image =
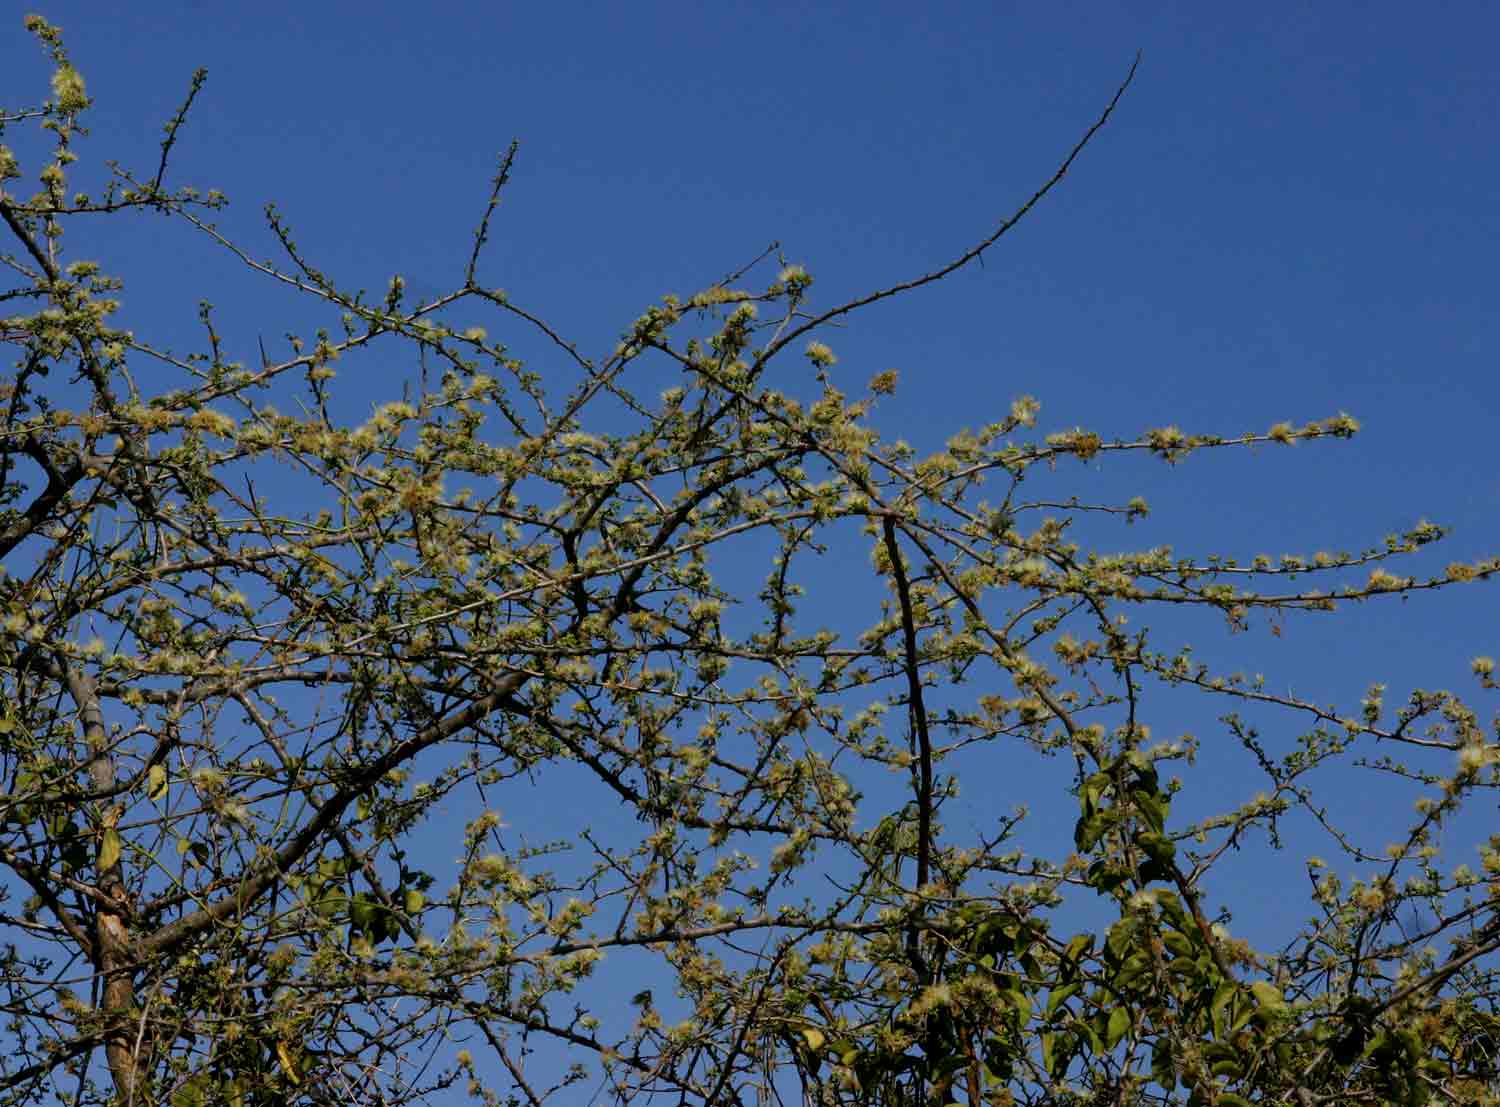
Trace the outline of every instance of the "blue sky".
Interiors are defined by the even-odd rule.
[[[421,294],[458,278],[497,155],[514,137],[522,146],[483,275],[591,351],[606,349],[644,306],[668,292],[689,293],[754,257],[772,240],[815,275],[821,304],[925,271],[972,245],[1046,179],[1142,50],[1140,73],[1112,122],[1033,216],[975,266],[829,335],[851,392],[880,369],[900,368],[902,387],[875,417],[886,432],[932,447],[960,426],[994,419],[1021,392],[1040,398],[1044,431],[1082,425],[1113,438],[1164,424],[1228,434],[1351,411],[1366,427],[1354,441],[1160,463],[1065,469],[1058,485],[1083,495],[1145,494],[1157,513],[1115,541],[1244,556],[1364,546],[1427,517],[1455,531],[1424,565],[1500,553],[1500,314],[1496,310],[1500,143],[1495,142],[1500,9],[1484,4],[1152,5],[1029,4],[689,5],[268,3],[249,5],[47,3],[36,8],[63,28],[97,105],[88,152],[144,167],[195,66],[210,79],[180,142],[175,181],[225,189],[234,203],[221,222],[271,253],[257,222],[260,204],[275,199],[316,263],[349,285],[377,288],[396,270]],[[1500,650],[1500,596],[1492,586],[1358,608],[1335,623],[1305,621],[1276,642],[1251,634],[1232,644],[1297,693],[1347,703],[1372,679],[1389,682],[1396,702],[1413,686],[1470,688],[1468,659]],[[282,301],[186,237],[171,269],[135,274],[126,309],[186,338],[201,294],[224,304],[231,340],[280,335]],[[16,21],[0,28],[4,104],[42,94],[47,69]],[[123,252],[163,230],[147,222],[117,239]],[[371,389],[398,394],[400,369]],[[518,335],[520,353],[548,356]]]
[[[921,269],[966,247],[1045,178],[1141,49],[1144,65],[1119,114],[1056,194],[980,268],[866,317],[837,345],[850,374],[902,368],[901,431],[935,437],[1026,390],[1044,401],[1044,426],[1082,424],[1118,434],[1166,422],[1225,432],[1350,409],[1368,429],[1352,449],[1321,451],[1293,490],[1279,480],[1272,504],[1338,500],[1315,510],[1340,533],[1390,529],[1423,512],[1459,528],[1458,542],[1480,542],[1500,500],[1489,427],[1500,410],[1493,249],[1500,221],[1492,202],[1500,166],[1490,118],[1500,79],[1487,53],[1500,19],[1487,5],[1446,5],[1415,21],[1408,5],[819,5],[680,6],[451,4],[420,12],[410,4],[100,5],[49,4],[98,100],[91,151],[144,166],[194,66],[209,68],[209,83],[179,148],[176,180],[224,188],[235,202],[225,225],[253,231],[261,202],[276,199],[313,255],[349,283],[379,286],[394,269],[434,289],[457,273],[497,152],[515,137],[523,143],[486,276],[596,349],[663,292],[692,290],[776,241],[815,273],[823,302]],[[0,40],[9,97],[44,68],[16,26]],[[195,248],[182,258],[184,283],[227,279],[222,261]],[[1268,515],[1254,466],[1245,466],[1242,509]]]

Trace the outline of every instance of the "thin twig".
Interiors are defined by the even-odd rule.
[[[1133,80],[1141,60],[1138,52],[1126,76],[1101,114],[1074,146],[1050,179],[992,233],[965,253],[943,266],[922,276],[862,296],[831,309],[794,328],[768,345],[757,358],[757,368],[798,337],[836,318],[879,301],[940,280],[982,256],[985,251],[1021,221],[1066,175],[1072,164],[1110,117]]]
[[[196,97],[206,81],[207,73],[206,68],[199,68],[193,75],[188,95],[166,127],[166,134],[161,145],[161,156],[158,168],[150,187],[153,193],[160,191],[168,163],[170,153],[175,143],[179,132]]]
[[[519,140],[513,140],[501,160],[497,174],[493,182],[486,208],[475,234],[474,246],[465,271],[465,287],[475,286],[475,274],[480,255],[487,240],[490,220],[498,204],[501,192],[509,178],[514,159],[519,147]]]

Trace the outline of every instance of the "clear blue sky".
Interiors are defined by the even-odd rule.
[[[1426,513],[1456,528],[1466,550],[1496,536],[1500,489],[1492,423],[1500,411],[1495,245],[1500,236],[1500,149],[1492,116],[1500,99],[1500,11],[1488,5],[1290,5],[709,5],[284,3],[100,5],[59,0],[37,9],[63,27],[97,102],[91,151],[145,166],[194,66],[209,68],[209,83],[179,148],[177,182],[222,186],[236,202],[226,225],[253,228],[261,202],[276,199],[322,266],[352,283],[382,284],[393,269],[432,289],[457,274],[496,154],[514,137],[523,143],[486,276],[596,349],[664,291],[690,291],[776,241],[816,274],[824,301],[914,272],[965,247],[1043,180],[1142,49],[1144,65],[1118,116],[1056,194],[983,267],[867,317],[836,343],[852,382],[889,365],[902,368],[901,432],[936,437],[1029,391],[1043,400],[1045,427],[1079,424],[1121,434],[1165,422],[1228,432],[1349,409],[1368,429],[1350,449],[1308,451],[1295,488],[1279,480],[1274,496],[1233,483],[1225,496],[1263,521],[1310,511],[1352,541]],[[17,20],[0,37],[7,98],[45,71]],[[186,272],[222,279],[223,261],[194,248]]]
[[[430,293],[459,275],[497,154],[514,137],[523,143],[484,275],[593,352],[608,347],[640,309],[666,292],[692,293],[775,241],[814,273],[823,304],[923,271],[968,247],[1046,179],[1142,50],[1141,72],[1114,120],[1031,219],[970,271],[859,319],[832,337],[851,391],[880,369],[900,367],[903,387],[876,418],[892,434],[933,446],[958,426],[990,420],[1023,391],[1041,398],[1044,430],[1083,425],[1112,437],[1166,424],[1228,434],[1351,411],[1366,428],[1353,442],[1126,468],[1116,475],[1072,467],[1077,492],[1143,493],[1159,511],[1127,539],[1241,556],[1362,547],[1425,516],[1455,530],[1426,566],[1500,552],[1499,192],[1500,8],[1486,4],[1315,4],[684,4],[98,3],[59,0],[36,8],[62,27],[97,104],[90,150],[145,167],[194,67],[207,66],[210,80],[181,141],[175,181],[225,188],[235,204],[223,222],[252,238],[260,203],[276,199],[318,265],[350,284],[378,288],[394,270]],[[1470,688],[1468,658],[1500,650],[1500,593],[1493,587],[1364,607],[1335,624],[1304,624],[1281,640],[1241,639],[1280,687],[1347,704],[1372,679],[1390,682],[1395,703],[1414,685]],[[199,294],[230,304],[240,341],[283,333],[269,299],[196,244],[126,303],[187,327]],[[45,89],[45,68],[18,23],[0,29],[5,102]],[[374,392],[400,391],[396,369]]]

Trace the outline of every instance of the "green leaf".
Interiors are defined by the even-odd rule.
[[[98,858],[97,869],[102,872],[110,869],[119,863],[121,852],[121,840],[117,830],[111,828],[104,832]]]
[[[1054,1015],[1060,1005],[1080,991],[1081,985],[1077,983],[1071,983],[1059,988],[1052,989],[1045,1008],[1045,1015],[1050,1020]]]
[[[1079,852],[1086,852],[1092,848],[1103,835],[1113,821],[1113,812],[1105,812],[1080,819],[1075,828],[1075,846]]]
[[[1151,967],[1151,957],[1145,950],[1137,950],[1128,957],[1120,967],[1114,979],[1114,983],[1117,988],[1123,988],[1128,986],[1148,972]]]
[[[1151,792],[1159,791],[1159,775],[1150,754],[1140,749],[1133,749],[1123,756],[1136,771],[1135,788]]]
[[[1425,1051],[1420,1036],[1413,1030],[1407,1027],[1400,1027],[1395,1032],[1396,1039],[1406,1051],[1409,1060],[1415,1062],[1423,1056]]]
[[[826,1040],[825,1036],[821,1030],[809,1027],[802,1029],[801,1033],[807,1045],[808,1049],[814,1052],[820,1051]]]
[[[403,905],[405,912],[409,915],[415,915],[422,911],[425,904],[425,897],[421,892],[414,889],[406,889],[403,898]]]
[[[1192,935],[1198,934],[1195,926],[1176,895],[1166,890],[1156,892],[1156,903],[1163,917],[1179,930]]]
[[[1170,862],[1175,856],[1176,846],[1168,837],[1158,831],[1149,831],[1135,835],[1135,842],[1141,848],[1153,859],[1163,864]]]
[[[1124,1036],[1131,1026],[1131,1019],[1129,1010],[1124,1007],[1117,1007],[1110,1012],[1104,1037],[1106,1049],[1113,1049]]]
[[[1250,986],[1250,990],[1260,1006],[1272,1014],[1278,1015],[1286,1013],[1288,1006],[1279,989],[1274,985],[1265,981],[1255,981]]]
[[[1093,940],[1093,935],[1086,933],[1080,933],[1070,940],[1064,950],[1063,957],[1070,962],[1077,962],[1081,956],[1091,948]]]
[[[173,1093],[171,1097],[172,1107],[203,1107],[207,1101],[207,1091],[209,1080],[206,1074],[198,1073],[185,1080]]]
[[[1232,981],[1221,984],[1216,990],[1210,1005],[1211,1016],[1216,1037],[1223,1038],[1227,1036],[1227,1016],[1234,998],[1238,991],[1238,985]]]
[[[966,1066],[968,1057],[958,1054],[949,1056],[943,1057],[932,1068],[929,1075],[934,1083],[942,1083],[949,1077]]]
[[[159,800],[167,793],[167,773],[165,767],[159,763],[151,765],[148,771],[148,798],[154,802]]]
[[[1129,915],[1123,915],[1109,926],[1106,936],[1106,949],[1116,959],[1123,958],[1129,948],[1134,944],[1141,923],[1134,917]]]
[[[363,893],[355,897],[350,907],[350,920],[357,931],[370,931],[376,922],[380,907],[378,903]]]
[[[380,937],[388,941],[395,941],[400,938],[402,931],[400,923],[394,912],[384,909],[376,923],[381,932]]]
[[[1091,865],[1087,873],[1086,882],[1101,893],[1108,894],[1129,879],[1130,873],[1128,869],[1112,858],[1106,858],[1098,861]]]
[[[1169,1090],[1175,1088],[1177,1083],[1177,1073],[1174,1056],[1170,1043],[1166,1039],[1158,1038],[1153,1046],[1151,1069],[1153,1079],[1164,1088]]]
[[[1099,801],[1111,784],[1110,777],[1104,773],[1095,773],[1086,780],[1080,791],[1080,801],[1084,817],[1089,817],[1096,812]]]
[[[1147,792],[1135,790],[1132,794],[1138,808],[1154,831],[1161,832],[1164,828],[1170,802],[1167,797],[1155,791]]]
[[[1236,1002],[1233,1008],[1235,1012],[1232,1020],[1227,1029],[1230,1034],[1237,1032],[1247,1024],[1257,1014],[1257,1008],[1248,1003]]]
[[[1169,951],[1178,957],[1189,958],[1195,954],[1195,947],[1187,936],[1175,930],[1167,929],[1161,933],[1162,941]]]

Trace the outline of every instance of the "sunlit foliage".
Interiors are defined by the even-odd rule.
[[[1459,865],[1437,844],[1467,804],[1493,805],[1500,754],[1492,721],[1448,691],[1333,708],[1209,666],[1155,624],[1190,608],[1234,629],[1487,579],[1496,560],[1407,576],[1401,559],[1443,535],[1428,523],[1362,553],[1190,558],[1161,547],[1090,552],[1074,520],[1100,518],[1122,544],[1148,505],[1029,498],[1027,480],[1143,455],[1182,465],[1198,454],[1354,436],[1348,414],[1223,437],[1162,425],[1123,439],[1081,428],[1044,434],[1029,396],[927,455],[881,432],[879,414],[900,411],[902,377],[878,366],[861,396],[835,387],[839,321],[974,261],[1056,186],[1120,99],[1124,85],[1044,188],[971,250],[924,276],[830,307],[816,306],[812,271],[769,254],[711,287],[650,306],[596,359],[562,337],[533,309],[482,282],[483,250],[516,150],[503,158],[459,284],[416,302],[399,276],[376,298],[351,292],[304,253],[281,214],[267,212],[283,261],[263,262],[214,226],[223,196],[173,185],[169,165],[202,73],[144,173],[118,164],[97,196],[70,191],[90,96],[55,27],[27,21],[56,68],[48,100],[0,115],[0,134],[46,139],[39,163],[0,145],[5,380],[0,383],[0,865],[3,869],[0,1104],[579,1103],[1042,1104],[1494,1103],[1500,837]],[[145,212],[197,230],[203,246],[326,309],[328,328],[235,354],[204,303],[198,349],[177,353],[130,327],[108,259],[88,260],[90,227]],[[1305,925],[1282,949],[1258,950],[1231,932],[1204,896],[1225,856],[1264,844],[1293,810],[1325,822],[1339,868],[1309,859],[1304,882],[1273,891]],[[1243,803],[1205,816],[1179,816],[1197,737],[1151,737],[1173,697],[1223,702],[1221,734],[1259,778]],[[1028,784],[1027,802],[1067,808],[1072,840],[1039,851],[1009,806],[982,825],[945,815],[999,753],[1065,768],[1054,795]],[[1401,776],[1420,797],[1416,811],[1387,811],[1385,856],[1333,825],[1318,788],[1362,771]],[[540,841],[505,823],[507,789],[588,791],[599,817],[562,841]],[[832,621],[802,614],[830,571],[868,587]],[[504,335],[541,336],[551,354],[533,369],[508,352]],[[1477,659],[1478,694],[1495,688],[1493,660]],[[1252,719],[1280,719],[1274,742]]]

